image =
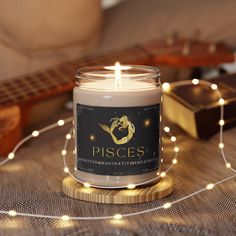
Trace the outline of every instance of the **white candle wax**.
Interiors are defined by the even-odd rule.
[[[76,112],[76,108],[77,104],[94,107],[143,107],[155,105],[161,103],[161,87],[149,82],[150,81],[132,79],[125,76],[125,78],[117,82],[117,80],[111,78],[107,79],[93,81],[81,82],[80,86],[75,87],[73,92],[74,110],[74,115]],[[107,187],[108,186],[125,186],[129,184],[136,184],[150,180],[156,176],[157,170],[144,173],[137,175],[118,176],[112,175],[102,175],[91,173],[85,171],[77,170],[75,173],[78,179],[84,182],[87,182],[94,185]],[[77,124],[77,116],[75,115],[75,124]],[[77,145],[77,140],[75,140],[75,145]],[[76,165],[77,163],[77,153],[76,155]],[[77,137],[77,132],[74,136]],[[87,124],[88,126],[91,124]]]
[[[115,80],[109,79],[99,81],[86,83],[86,85],[79,87],[75,87],[74,92],[74,102],[79,103],[85,105],[97,106],[116,107],[126,107],[141,106],[152,105],[160,102],[161,96],[161,91],[160,87],[157,87],[147,82],[141,81],[137,81],[130,79],[125,79],[121,81],[117,87]]]

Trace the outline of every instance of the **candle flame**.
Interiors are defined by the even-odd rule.
[[[116,62],[115,65],[115,77],[116,81],[119,80],[121,80],[121,66],[119,62]]]
[[[114,84],[115,86],[116,91],[121,85],[121,80],[122,76],[125,77],[123,76],[127,76],[127,74],[124,74],[122,75],[122,70],[128,70],[132,69],[132,66],[126,65],[122,65],[118,62],[116,62],[115,65],[111,66],[105,66],[104,69],[110,70],[114,71],[113,76],[114,74],[115,82]],[[109,76],[111,75],[109,74],[108,74]]]

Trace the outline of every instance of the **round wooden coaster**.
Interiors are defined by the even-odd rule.
[[[168,176],[160,179],[160,181],[152,185],[141,187],[136,188],[131,190],[127,189],[118,189],[114,190],[108,189],[99,189],[90,187],[88,188],[83,186],[83,184],[79,183],[69,176],[64,179],[62,185],[62,189],[63,193],[69,197],[80,200],[91,202],[101,203],[118,204],[125,204],[142,203],[151,201],[163,198],[170,194],[173,190],[173,186],[172,179]]]

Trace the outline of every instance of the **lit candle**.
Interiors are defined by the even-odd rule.
[[[161,88],[159,80],[159,72],[156,68],[143,66],[122,66],[117,62],[115,66],[82,68],[78,70],[77,79],[77,85],[74,89],[74,99],[75,141],[75,162],[77,169],[75,173],[78,179],[89,184],[103,187],[132,186],[139,183],[147,181],[155,177],[159,168],[160,144],[161,95]]]

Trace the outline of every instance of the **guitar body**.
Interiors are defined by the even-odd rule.
[[[0,154],[3,155],[7,155],[14,147],[19,141],[21,139],[22,135],[22,126],[21,111],[19,106],[15,105],[14,106],[6,107],[0,109]]]

